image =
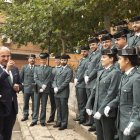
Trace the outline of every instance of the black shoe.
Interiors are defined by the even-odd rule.
[[[61,127],[61,124],[56,124],[52,126],[55,128],[60,127]]]
[[[85,120],[81,120],[77,123],[82,124],[86,123],[85,122]]]
[[[97,135],[97,132],[95,130],[94,134]]]
[[[86,126],[92,126],[92,123],[88,122],[87,122],[82,125]]]
[[[96,131],[96,127],[91,127],[87,130],[90,132],[92,132]]]
[[[72,120],[76,121],[80,121],[80,119],[79,118],[75,118]]]
[[[40,122],[41,126],[45,127],[43,126],[46,126],[46,123],[41,123]]]
[[[51,119],[46,122],[49,123],[54,122],[54,120],[51,120]]]
[[[67,126],[62,126],[57,130],[62,130],[67,129]]]
[[[30,125],[30,126],[34,126],[37,125],[37,122],[32,122]]]
[[[21,121],[25,121],[28,120],[28,117],[23,117],[21,120]]]

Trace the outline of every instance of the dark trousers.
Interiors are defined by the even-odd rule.
[[[55,98],[56,107],[57,111],[57,124],[61,124],[61,127],[66,126],[67,126],[68,122],[68,98]]]
[[[115,118],[109,118],[102,116],[103,117],[99,120],[97,120],[95,119],[96,126],[97,136],[97,140],[114,140],[115,128]]]
[[[54,95],[54,89],[52,87],[51,90],[49,94],[50,101],[51,105],[51,110],[49,120],[54,120],[55,116],[56,107]]]
[[[33,113],[34,108],[33,110],[34,104],[34,93],[23,93],[24,104],[23,109],[23,114],[25,118],[29,116],[29,101],[31,97],[32,103],[32,115]]]
[[[82,88],[76,87],[76,96],[78,105],[79,115],[80,120],[85,120],[86,118],[86,113],[85,108],[87,101],[86,89],[84,88]]]
[[[9,115],[5,117],[0,117],[0,140],[11,140],[13,126],[14,126],[16,119],[16,113],[14,107],[14,105],[12,105],[12,107],[11,111]]]

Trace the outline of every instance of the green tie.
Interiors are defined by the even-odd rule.
[[[9,74],[8,79],[9,82],[12,86],[12,81],[10,76]]]

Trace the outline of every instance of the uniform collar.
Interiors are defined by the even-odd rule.
[[[135,36],[140,36],[140,32],[136,33],[135,32]]]
[[[112,64],[110,65],[109,66],[105,68],[107,70],[111,68]]]
[[[131,68],[124,73],[127,75],[129,75],[134,68],[133,66],[132,68]]]
[[[127,44],[121,49],[126,49],[128,46],[128,44]]]
[[[30,69],[32,67],[33,69],[34,65],[29,64]]]
[[[66,65],[61,67],[63,67],[64,70],[67,66],[68,65]]]
[[[56,68],[60,68],[61,66],[60,64],[59,66],[55,66]]]

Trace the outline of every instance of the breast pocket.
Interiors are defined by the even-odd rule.
[[[106,90],[107,90],[110,84],[110,79],[105,79],[104,81],[103,79],[103,84]]]
[[[122,94],[121,94],[123,98],[123,100],[128,102],[132,102],[133,98],[132,88],[131,90],[131,88],[127,88],[122,90]]]

